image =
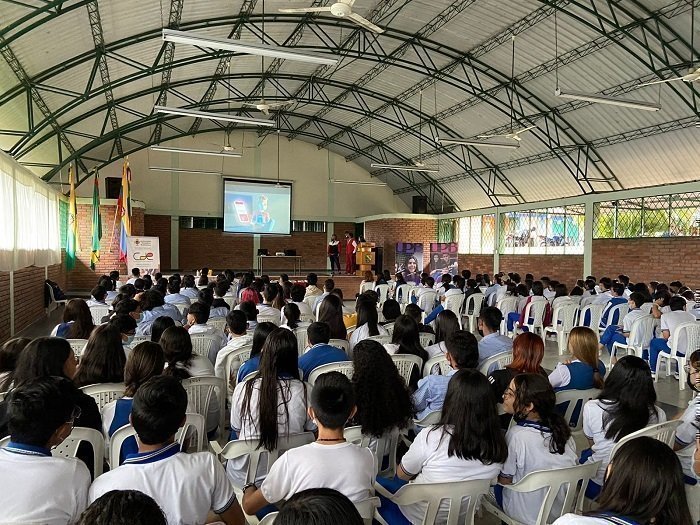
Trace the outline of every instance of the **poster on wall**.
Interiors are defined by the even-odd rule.
[[[420,275],[423,270],[423,243],[396,243],[395,266],[395,273],[402,273],[406,282],[413,282],[420,285]]]
[[[160,271],[160,260],[159,237],[127,236],[127,271],[130,272],[134,268],[139,268],[142,274],[154,274]]]
[[[430,275],[434,278],[436,282],[439,282],[444,274],[457,275],[458,271],[458,243],[430,243]]]

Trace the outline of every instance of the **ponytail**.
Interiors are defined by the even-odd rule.
[[[604,380],[599,370],[599,366],[595,366],[593,369],[593,384],[594,388],[603,390],[604,385]]]
[[[571,429],[569,425],[562,415],[554,410],[545,414],[541,413],[540,414],[541,423],[551,430],[551,437],[549,445],[549,449],[551,453],[564,454],[566,450],[566,445],[571,435]]]

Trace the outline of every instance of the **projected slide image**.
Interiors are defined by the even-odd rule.
[[[290,210],[291,190],[289,186],[276,186],[257,184],[234,184],[227,181],[225,190],[224,209],[224,231],[238,233],[275,233],[288,234],[290,226]]]

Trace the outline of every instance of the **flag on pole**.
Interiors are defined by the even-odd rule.
[[[99,173],[95,170],[92,204],[93,209],[92,218],[92,247],[90,265],[91,268],[94,272],[96,263],[100,261],[100,243],[102,236],[102,226],[100,210],[99,179]]]
[[[75,184],[72,165],[69,168],[69,182],[70,186],[69,203],[67,227],[66,258],[66,266],[67,270],[71,270],[75,267],[77,254],[79,250],[79,237],[77,215],[77,209],[75,189]]]
[[[130,192],[131,172],[127,158],[123,164],[122,183],[119,197],[117,205],[118,211],[121,218],[120,245],[119,246],[119,260],[126,263],[127,257],[127,237],[131,235],[131,213],[132,215]]]

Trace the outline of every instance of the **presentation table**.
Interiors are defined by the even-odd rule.
[[[273,255],[258,255],[258,271],[263,275],[264,260],[274,259],[291,260],[293,264],[293,269],[294,275],[301,275],[301,256]]]

